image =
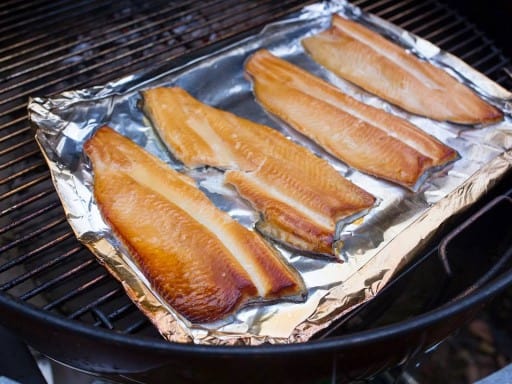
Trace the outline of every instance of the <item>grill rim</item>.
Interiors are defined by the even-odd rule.
[[[432,326],[439,322],[456,315],[487,301],[512,285],[512,274],[506,272],[469,295],[458,297],[454,300],[442,306],[410,319],[381,327],[323,339],[306,341],[302,343],[280,344],[269,344],[253,346],[237,345],[233,346],[217,345],[206,345],[174,342],[158,339],[119,333],[52,314],[21,300],[7,292],[0,292],[0,305],[17,313],[23,314],[43,325],[56,326],[61,329],[83,336],[115,343],[120,347],[127,346],[155,352],[196,353],[215,356],[220,354],[235,357],[257,356],[263,354],[273,356],[288,352],[301,354],[315,352],[330,352],[348,348],[358,347],[389,339]],[[512,252],[511,248],[505,257],[511,257],[507,255]]]

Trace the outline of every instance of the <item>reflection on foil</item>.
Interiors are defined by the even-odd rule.
[[[180,67],[160,67],[136,74],[102,86],[68,92],[49,98],[34,98],[29,103],[30,120],[37,126],[36,138],[49,165],[54,183],[76,237],[86,244],[113,276],[120,280],[131,298],[152,321],[166,339],[173,341],[212,344],[237,344],[284,343],[304,341],[358,304],[372,297],[432,236],[445,220],[470,206],[512,166],[512,125],[509,114],[502,123],[486,127],[463,127],[407,114],[324,70],[304,53],[299,40],[329,27],[331,14],[337,12],[360,21],[391,37],[418,55],[446,68],[492,103],[506,112],[510,111],[510,93],[454,57],[431,44],[345,2],[335,1],[315,4],[280,22],[269,25],[259,34],[194,60]],[[139,91],[144,88],[172,85],[183,87],[201,101],[275,128],[325,159],[342,174],[377,197],[380,203],[363,217],[338,227],[337,238],[343,262],[331,262],[322,258],[313,258],[275,245],[285,258],[300,272],[308,288],[308,300],[304,303],[285,303],[253,306],[243,309],[224,321],[206,325],[190,324],[176,313],[155,294],[102,219],[92,195],[92,177],[90,165],[82,152],[82,145],[100,125],[108,124],[175,168],[190,175],[218,207],[226,211],[247,227],[252,227],[259,217],[248,204],[223,185],[220,172],[213,169],[188,170],[168,153],[138,107],[140,100]],[[253,98],[250,81],[244,76],[243,65],[249,54],[262,47],[332,83],[357,99],[407,119],[458,151],[461,159],[429,176],[415,193],[348,168],[314,144],[265,113]]]

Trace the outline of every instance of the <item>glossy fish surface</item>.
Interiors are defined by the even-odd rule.
[[[332,245],[336,222],[343,218],[368,210],[375,202],[375,198],[370,194],[343,177],[325,161],[270,127],[258,124],[202,103],[180,88],[165,88],[161,87],[143,91],[144,110],[173,154],[189,167],[214,166],[225,170],[225,180],[263,216],[257,226],[261,232],[291,247],[311,252],[333,256]]]
[[[415,114],[441,121],[448,121],[463,124],[475,124],[492,123],[502,120],[503,116],[502,112],[484,101],[469,88],[443,70],[426,61],[422,60],[390,41],[360,24],[334,14],[330,28],[316,35],[303,39],[301,43],[313,59],[338,76],[351,82],[393,104]]]
[[[267,243],[258,235],[239,224],[227,214],[215,207],[197,187],[192,179],[175,171],[131,141],[108,127],[102,127],[85,143],[84,150],[92,163],[94,179],[94,196],[104,218],[129,251],[132,257],[157,293],[173,308],[191,322],[204,323],[222,319],[249,302],[303,296],[305,287],[298,273]]]
[[[407,187],[412,189],[427,170],[443,165],[457,157],[456,151],[407,121],[374,107],[365,104],[353,98],[325,81],[278,57],[265,50],[259,50],[246,62],[246,70],[253,80],[253,90],[258,101],[269,111],[318,144],[330,153],[352,167],[369,174]]]

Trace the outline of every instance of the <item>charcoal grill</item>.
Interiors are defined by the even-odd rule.
[[[448,272],[434,242],[379,296],[312,341],[299,345],[226,348],[165,343],[151,324],[128,299],[122,288],[74,237],[53,187],[48,169],[33,138],[34,132],[28,123],[26,109],[29,96],[44,96],[100,84],[167,62],[170,67],[258,31],[266,24],[301,8],[312,1],[245,1],[217,0],[204,2],[134,1],[11,1],[0,3],[0,307],[2,311],[0,321],[34,348],[67,365],[118,380],[150,382],[252,381],[310,382],[325,377],[339,382],[352,377],[365,377],[400,363],[444,338],[511,282],[509,254],[504,250],[483,262],[479,254],[470,259],[474,267]],[[512,89],[510,52],[505,52],[473,23],[455,11],[458,2],[448,4],[431,0],[357,0],[354,4],[429,40],[459,57],[507,89]],[[508,175],[468,213],[448,224],[456,226],[495,196],[505,195],[512,184],[512,175]],[[426,271],[443,280],[420,285],[413,279]],[[498,260],[500,268],[492,268]]]

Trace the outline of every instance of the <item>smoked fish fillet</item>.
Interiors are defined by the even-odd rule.
[[[190,321],[200,323],[216,321],[232,313],[248,302],[302,296],[306,290],[298,273],[287,264],[276,251],[259,236],[238,223],[227,214],[215,207],[196,186],[193,180],[177,172],[130,140],[108,127],[101,127],[84,146],[85,152],[92,162],[94,181],[94,196],[104,217],[128,249],[132,257],[155,290],[173,308]]]
[[[390,114],[380,109],[364,104],[349,96],[330,84],[286,61],[276,57],[266,50],[260,50],[251,56],[246,65],[246,69],[253,81],[253,90],[257,99],[266,109],[321,146],[327,151],[350,166],[364,172],[410,188],[414,187],[424,172],[431,168],[443,165],[457,157],[457,152],[405,120]]]
[[[168,88],[161,87],[142,91],[145,112],[172,153],[188,167],[214,166],[225,170],[225,182],[231,185],[263,216],[256,226],[261,232],[285,244],[305,251],[333,256],[332,245],[336,222],[343,218],[369,209],[375,202],[375,198],[343,177],[325,161],[270,127],[258,124],[202,103],[180,88]]]
[[[302,44],[313,59],[337,75],[386,100],[412,113],[441,121],[448,121],[463,124],[493,123],[503,119],[503,113],[480,98],[469,88],[443,70],[426,61],[421,60],[385,38],[356,22],[334,14],[330,28],[316,35],[303,39]]]

